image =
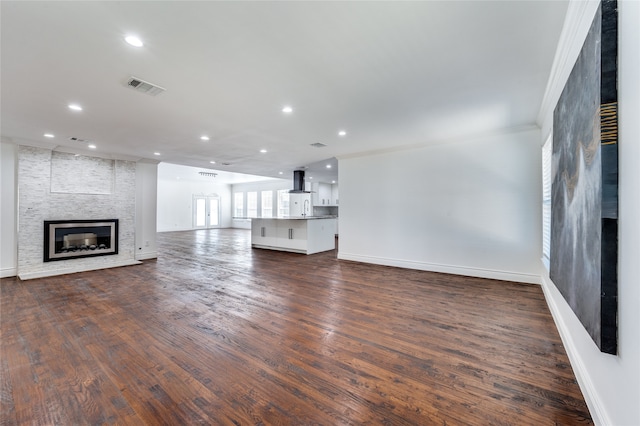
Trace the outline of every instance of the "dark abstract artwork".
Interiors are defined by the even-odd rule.
[[[550,277],[602,352],[617,354],[617,263],[618,185],[617,88],[617,1],[602,0],[579,56],[568,79],[554,112],[553,125],[551,242]]]

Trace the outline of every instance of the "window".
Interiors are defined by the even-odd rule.
[[[255,192],[247,192],[247,217],[251,218],[255,218],[258,217],[258,211],[257,192],[253,191]]]
[[[273,191],[261,191],[261,217],[269,218],[273,217]]]
[[[551,134],[542,147],[542,226],[542,260],[548,271],[549,269],[550,256],[551,212],[551,197],[552,153],[552,138]]]
[[[236,193],[234,193],[234,217],[243,217],[244,215],[244,193],[240,192]]]
[[[278,217],[289,216],[289,191],[285,189],[286,190],[278,190],[277,195],[277,202],[278,214],[277,212]]]

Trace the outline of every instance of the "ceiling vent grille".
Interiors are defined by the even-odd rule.
[[[154,84],[132,76],[127,80],[127,86],[137,91],[148,94],[148,95],[155,96],[165,91],[167,89]]]
[[[213,177],[214,179],[217,175],[217,173],[209,172],[205,172],[201,171],[198,173],[202,176],[209,177]]]
[[[316,142],[318,143],[315,143],[309,144],[313,147],[318,148],[322,148],[328,146],[322,143]]]
[[[86,143],[90,141],[88,140],[76,137],[70,137],[69,140],[76,142]]]

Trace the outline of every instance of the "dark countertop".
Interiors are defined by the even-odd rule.
[[[334,219],[338,217],[334,215],[323,215],[321,216],[286,216],[282,217],[260,218],[237,217],[233,217],[233,219],[250,219],[271,220],[309,220],[330,219]]]

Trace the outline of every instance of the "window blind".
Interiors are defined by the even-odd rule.
[[[551,197],[552,153],[552,138],[551,134],[542,147],[542,211],[542,259],[548,271],[549,269],[550,250],[551,228]]]

